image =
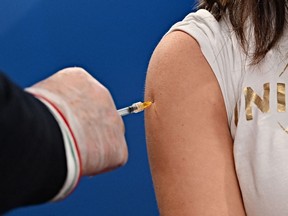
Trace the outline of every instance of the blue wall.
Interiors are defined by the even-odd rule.
[[[102,0],[48,0],[2,0],[0,10],[0,69],[6,72],[10,78],[23,87],[28,86],[52,74],[58,70],[68,66],[78,66],[83,67],[110,89],[117,107],[124,107],[136,101],[143,100],[145,76],[148,63],[153,50],[162,36],[174,22],[181,20],[194,6],[193,0],[137,0]],[[72,215],[137,216],[158,215],[151,177],[148,164],[145,141],[143,113],[125,117],[126,134],[130,155],[128,164],[124,167],[115,171],[92,178],[83,178],[75,192],[65,200],[61,202],[20,209],[15,210],[7,215]]]

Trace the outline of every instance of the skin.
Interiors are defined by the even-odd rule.
[[[109,91],[100,83],[87,72],[81,68],[74,67],[61,70],[50,77],[25,90],[33,94],[47,98],[63,113],[70,125],[77,142],[82,163],[82,175],[91,176],[111,170],[123,165],[127,162],[128,156],[128,152],[124,134],[124,124],[116,109],[113,99]]]
[[[230,134],[224,102],[219,85],[208,63],[202,53],[195,39],[183,32],[175,31],[164,37],[155,50],[153,54],[149,65],[146,83],[145,101],[153,100],[153,105],[145,112],[145,120],[149,158],[158,205],[161,216],[173,216],[177,215],[186,216],[196,215],[203,216],[209,215],[218,216],[241,216],[245,215],[242,199],[235,171],[233,155],[233,141]]]

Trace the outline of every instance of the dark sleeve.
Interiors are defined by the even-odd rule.
[[[63,185],[65,180],[67,171],[64,145],[62,135],[59,127],[56,121],[46,106],[33,96],[25,92],[10,81],[4,75],[0,73],[0,215],[5,212],[13,208],[21,206],[41,203],[52,199],[59,191]]]

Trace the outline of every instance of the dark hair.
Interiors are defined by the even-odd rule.
[[[205,9],[211,12],[215,18],[219,21],[224,14],[227,15],[240,42],[242,46],[247,54],[248,39],[249,40],[245,34],[245,27],[247,19],[251,20],[252,29],[254,33],[255,47],[252,56],[254,64],[259,63],[265,56],[270,49],[274,47],[279,40],[283,34],[285,28],[286,18],[287,4],[287,0],[199,0],[199,9]]]

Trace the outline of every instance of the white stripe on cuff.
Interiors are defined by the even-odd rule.
[[[72,192],[76,186],[78,182],[80,173],[80,161],[77,153],[77,149],[75,145],[75,143],[68,127],[63,119],[56,109],[49,103],[43,99],[36,96],[37,98],[38,99],[46,105],[52,114],[55,118],[61,130],[64,142],[66,156],[67,164],[67,174],[65,182],[62,188],[59,192],[51,201],[55,201],[60,200],[64,198]]]

